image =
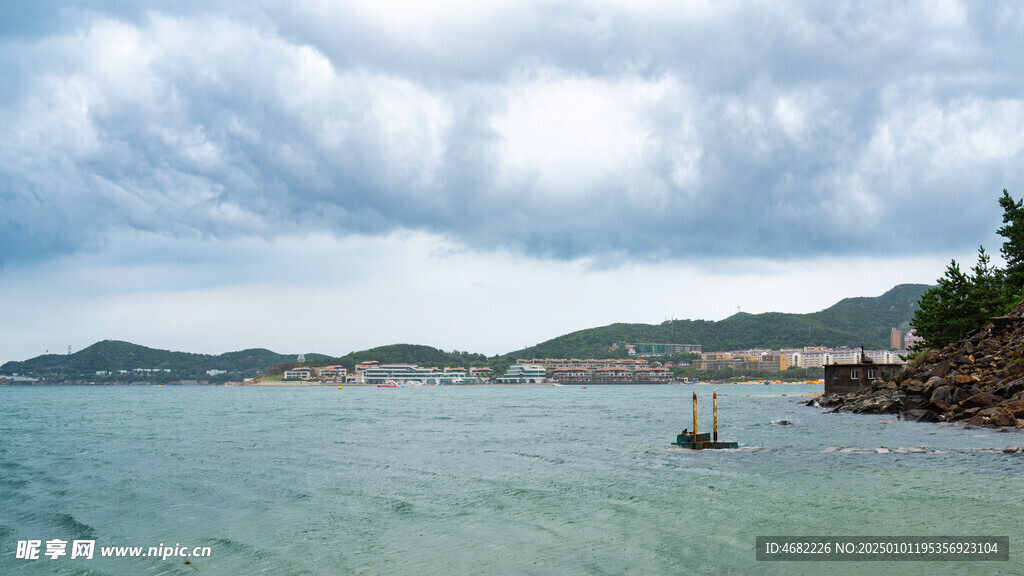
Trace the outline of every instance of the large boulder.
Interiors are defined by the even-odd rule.
[[[1024,375],[1024,363],[1017,361],[1009,363],[1002,371],[1001,376],[1003,380],[1012,380],[1021,376]]]
[[[946,384],[945,379],[940,377],[934,376],[930,376],[925,383],[923,392],[926,396],[930,396],[936,388]]]
[[[987,392],[980,392],[969,397],[958,403],[967,408],[977,407],[983,409],[991,407],[998,403],[999,398],[992,394]]]
[[[1017,418],[1024,418],[1024,398],[1016,398],[1006,402],[1003,406],[1003,408],[1010,412]]]
[[[979,412],[981,411],[981,408],[975,407],[974,408],[970,408],[957,412],[953,418],[953,420],[962,420],[969,419],[973,417]]]
[[[991,414],[989,422],[990,425],[999,427],[1008,426],[1016,426],[1017,420],[1013,414],[1004,408],[1001,407],[993,409],[996,410]]]
[[[994,427],[1015,426],[1017,422],[1015,417],[1006,409],[999,407],[994,407],[981,410],[969,420],[968,424],[972,425]]]
[[[922,393],[925,387],[924,383],[918,379],[912,379],[907,381],[903,384],[903,388],[907,391],[911,393]]]
[[[1005,398],[1011,398],[1022,391],[1024,391],[1024,378],[1020,378],[1006,383],[996,388],[994,393]]]
[[[952,400],[951,388],[946,385],[941,385],[934,389],[930,398],[932,402],[939,402],[950,403]]]
[[[962,404],[967,398],[971,396],[971,392],[964,388],[955,388],[953,391],[953,402],[958,404]]]
[[[942,414],[948,412],[951,408],[950,404],[942,401],[930,400],[917,406],[917,408],[931,412]]]
[[[902,398],[896,396],[882,395],[868,397],[862,401],[857,403],[853,409],[856,412],[868,414],[895,413],[902,409],[903,405]]]

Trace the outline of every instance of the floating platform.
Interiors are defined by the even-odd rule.
[[[722,441],[718,441],[717,422],[717,391],[713,391],[713,440],[711,433],[697,433],[697,401],[696,391],[693,392],[693,431],[684,430],[678,435],[675,443],[682,448],[699,450],[708,449],[734,449],[738,448],[738,442]]]
[[[696,435],[688,433],[682,433],[677,436],[676,444],[683,448],[694,449],[734,449],[738,448],[738,442],[711,441],[711,433],[701,433]]]

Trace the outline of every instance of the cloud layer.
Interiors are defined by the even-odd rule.
[[[383,235],[399,230],[430,232],[481,251],[505,249],[536,257],[606,262],[624,259],[761,258],[959,250],[988,239],[999,218],[995,199],[1003,186],[1017,194],[1024,171],[1024,83],[1015,54],[1024,53],[1024,17],[1015,3],[762,3],[601,2],[413,3],[229,3],[208,8],[202,3],[95,3],[71,9],[47,4],[3,7],[0,67],[0,264],[31,261],[98,248],[130,230],[184,239],[298,236],[309,233]]]
[[[125,340],[157,348],[214,354],[263,346],[282,353],[317,352],[338,355],[386,344],[411,343],[500,355],[578,330],[620,322],[660,323],[671,318],[721,319],[737,312],[812,312],[826,308],[845,296],[878,296],[898,282],[931,281],[945,258],[909,258],[894,260],[825,258],[793,262],[729,260],[720,269],[675,263],[636,263],[600,270],[582,261],[537,260],[506,251],[477,253],[434,235],[413,233],[338,238],[327,234],[265,240],[249,238],[219,239],[200,244],[153,233],[131,232],[102,253],[56,257],[46,266],[29,267],[0,277],[0,327],[0,364],[67,349],[78,350],[105,338]],[[836,284],[835,278],[844,278],[838,294],[822,287]]]

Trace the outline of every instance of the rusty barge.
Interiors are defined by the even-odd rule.
[[[693,393],[693,428],[692,432],[685,429],[677,436],[675,444],[683,448],[698,450],[709,449],[734,449],[738,448],[738,442],[720,441],[718,439],[717,422],[717,391],[713,391],[713,439],[711,433],[697,433],[697,399],[696,390]]]

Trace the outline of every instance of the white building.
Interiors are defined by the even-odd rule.
[[[317,369],[320,380],[331,380],[345,382],[347,374],[347,369],[339,365],[331,365]]]
[[[398,384],[409,384],[440,385],[464,382],[466,374],[464,370],[454,370],[442,371],[435,368],[424,368],[410,364],[382,364],[377,366],[367,367],[357,373],[357,381],[366,384],[385,384],[392,381]]]
[[[522,384],[533,384],[544,383],[546,378],[545,367],[538,364],[515,364],[510,367],[505,376],[497,379],[497,383]]]
[[[875,350],[871,351],[867,351],[866,356],[875,363],[880,364],[903,364],[906,362],[899,357],[901,353],[906,354],[906,351],[895,350],[889,351],[891,350]]]
[[[284,380],[310,379],[314,376],[312,368],[302,367],[284,371]]]

